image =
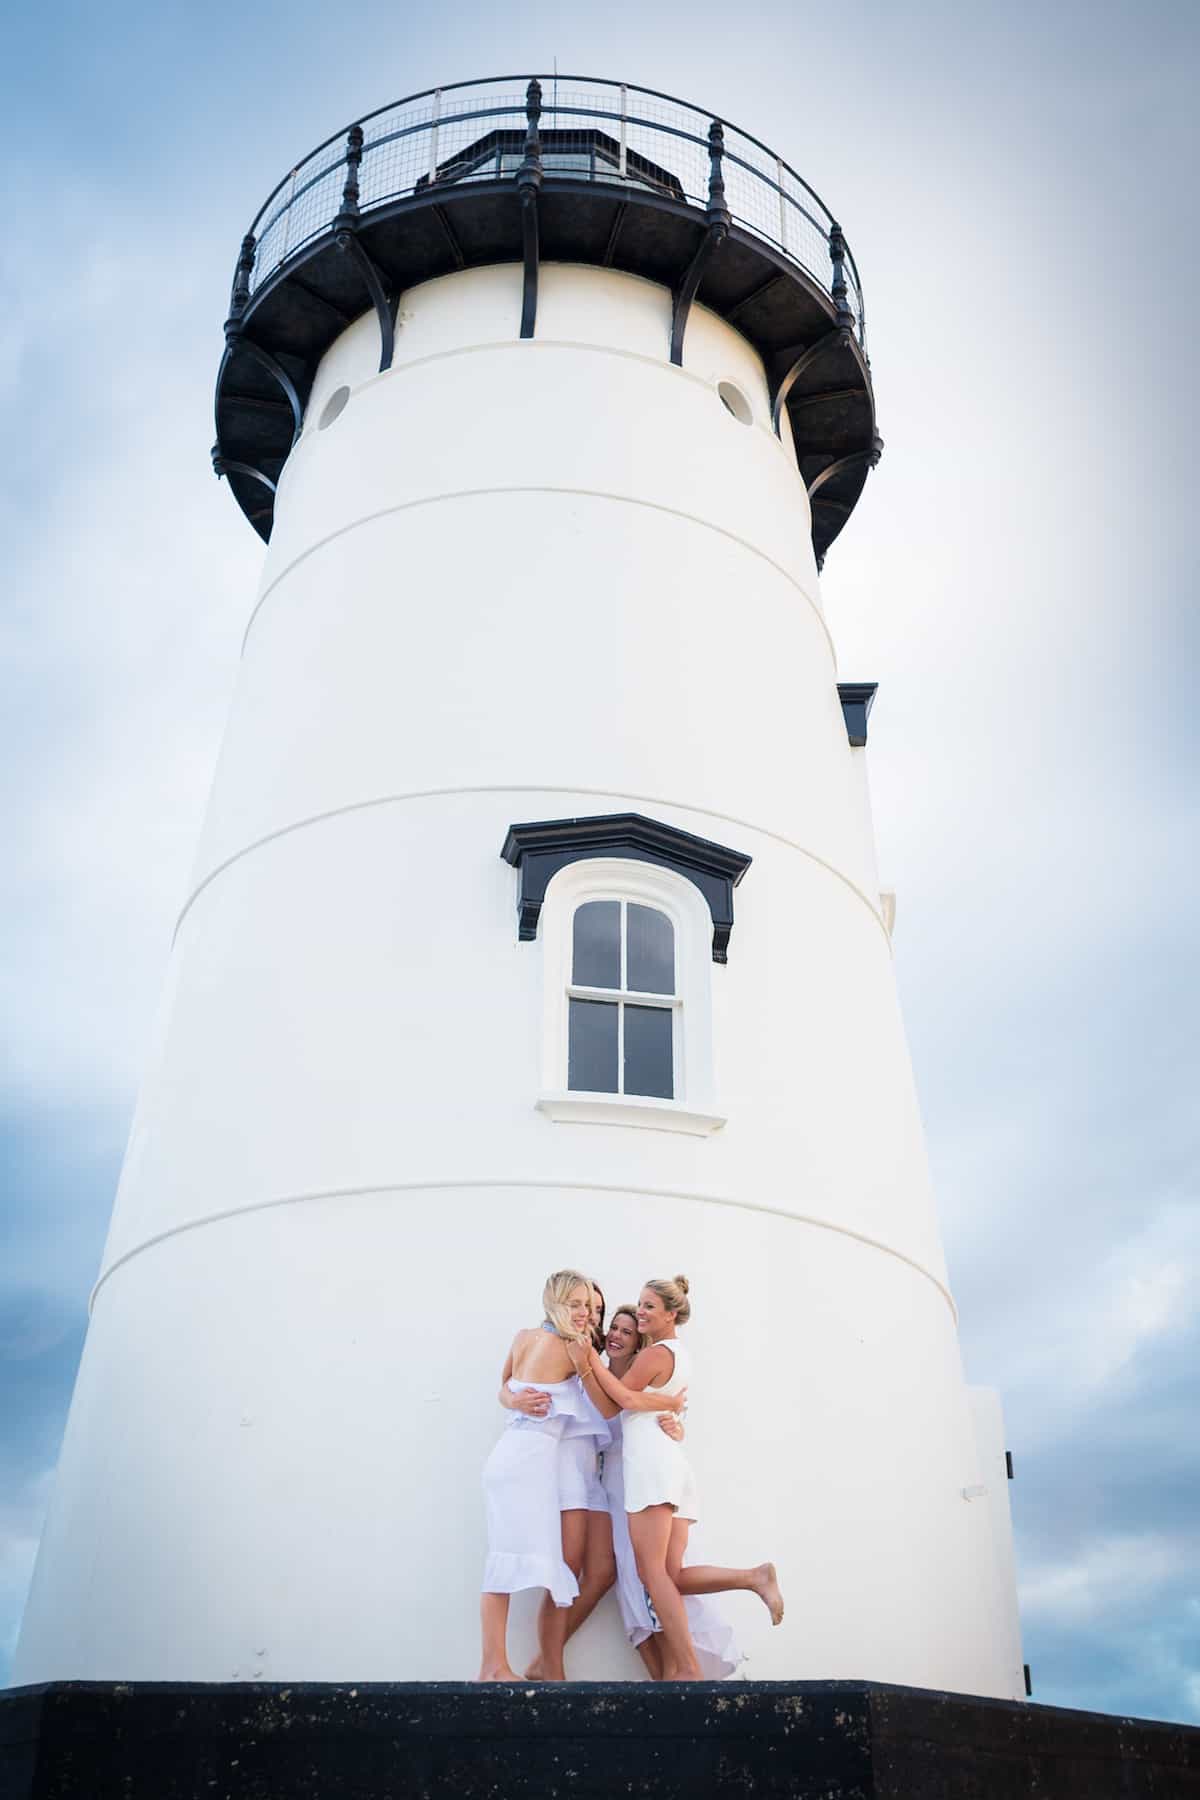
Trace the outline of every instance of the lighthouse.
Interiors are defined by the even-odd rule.
[[[778,1562],[790,1609],[778,1631],[740,1594],[723,1601],[757,1679],[878,1681],[1014,1699],[1024,1693],[999,1403],[966,1384],[893,972],[890,897],[880,891],[865,770],[871,684],[841,681],[818,574],[880,455],[860,276],[840,225],[783,157],[716,114],[627,83],[548,76],[457,84],[394,104],[325,142],[280,182],[241,241],[217,382],[214,467],[267,547],[195,869],[179,912],[161,1017],[133,1124],[14,1673],[14,1680],[367,1682],[459,1680],[476,1664],[484,1460],[502,1422],[495,1389],[513,1330],[534,1323],[545,1273],[578,1266],[623,1302],[650,1276],[688,1273],[695,1373],[687,1426],[708,1560]],[[569,1646],[573,1678],[637,1679],[640,1669],[607,1602]],[[514,1608],[514,1656],[533,1641],[530,1611]]]

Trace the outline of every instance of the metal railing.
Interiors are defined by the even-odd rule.
[[[380,109],[318,147],[280,182],[258,213],[244,242],[234,287],[244,302],[290,258],[330,229],[342,210],[347,180],[356,181],[360,215],[427,189],[487,180],[514,182],[526,125],[526,76],[461,83],[426,91]],[[704,210],[709,204],[711,114],[656,91],[608,80],[554,74],[540,76],[544,173],[658,192]],[[815,192],[785,161],[756,139],[723,120],[725,202],[734,223],[773,246],[850,312],[855,335],[865,352],[865,319],[859,274],[838,225]]]

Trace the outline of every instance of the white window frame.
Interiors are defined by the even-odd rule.
[[[669,869],[634,859],[600,858],[575,861],[557,872],[547,886],[538,924],[543,947],[543,1088],[535,1105],[552,1121],[626,1126],[708,1136],[726,1124],[715,1102],[711,1013],[712,922],[708,905],[693,882]],[[664,1004],[664,996],[578,987],[573,980],[574,917],[579,906],[598,899],[646,905],[667,914],[675,931],[675,994],[665,1001],[673,1013],[673,1098],[587,1092],[568,1089],[569,1003],[572,998],[623,1004]]]

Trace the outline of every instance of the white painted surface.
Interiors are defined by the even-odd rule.
[[[996,1648],[1003,1661],[1004,1676],[1009,1691],[1019,1697],[1024,1694],[1024,1663],[1017,1599],[1017,1587],[1007,1459],[1007,1438],[1000,1396],[994,1389],[974,1386],[968,1390],[976,1438],[981,1480],[985,1483],[993,1554]]]
[[[325,359],[288,469],[196,869],[179,928],[160,1043],[139,1102],[15,1677],[433,1679],[472,1673],[482,1541],[479,1469],[503,1418],[493,1399],[504,1351],[554,1266],[583,1266],[619,1301],[651,1274],[689,1273],[695,1310],[689,1448],[702,1486],[705,1555],[727,1562],[776,1558],[789,1594],[789,1621],[776,1632],[752,1598],[728,1600],[755,1677],[861,1677],[986,1693],[1013,1693],[990,1512],[961,1495],[984,1480],[962,1372],[879,894],[862,753],[848,749],[795,463],[770,432],[763,369],[737,333],[698,310],[682,372],[667,363],[668,296],[629,276],[546,268],[536,341],[516,343],[517,272],[475,270],[406,295],[395,369],[378,377],[372,322],[353,325]],[[553,1118],[545,1112],[544,944],[516,941],[516,874],[498,856],[510,822],[633,809],[750,853],[726,967],[707,964],[712,1057],[701,1110],[728,1121],[708,1135]],[[571,1648],[574,1675],[638,1675],[608,1607]],[[722,378],[745,393],[757,422],[742,426],[716,396]],[[351,399],[324,432],[314,424],[339,386]]]

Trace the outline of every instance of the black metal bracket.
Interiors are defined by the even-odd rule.
[[[465,258],[461,244],[451,222],[447,209],[441,205],[433,205],[432,212],[442,232],[455,264],[456,269],[460,271],[465,268]]]
[[[336,234],[335,241],[338,249],[350,256],[362,276],[377,318],[381,345],[379,372],[383,373],[392,366],[395,342],[395,300],[387,291],[382,274],[357,237],[353,228],[343,225]]]
[[[786,371],[775,390],[772,401],[772,426],[777,436],[781,435],[781,422],[784,406],[791,390],[798,378],[825,353],[847,342],[849,334],[840,325],[821,336],[803,350]]]
[[[867,721],[877,693],[878,683],[837,683],[849,744],[856,748],[864,747],[867,742]]]
[[[806,489],[810,503],[827,483],[847,470],[864,465],[870,469],[878,465],[884,447],[882,438],[876,433],[869,449],[852,453],[834,461],[816,475]]]
[[[1006,1473],[1007,1479],[1011,1481],[1014,1479],[1014,1470],[1012,1454],[1011,1450],[1005,1450]]]
[[[691,309],[707,266],[729,233],[731,218],[726,202],[722,166],[724,151],[723,126],[715,119],[710,125],[708,137],[710,160],[709,199],[705,233],[673,297],[670,357],[671,364],[682,367],[685,332]]]
[[[628,211],[627,203],[623,203],[617,208],[608,237],[602,259],[602,267],[611,267],[615,253],[619,236]]]
[[[273,494],[276,492],[276,484],[265,473],[250,465],[240,461],[225,458],[221,452],[219,443],[213,445],[212,462],[215,473],[219,479],[230,474],[241,474],[261,484]]]
[[[244,352],[260,365],[275,381],[282,391],[290,407],[293,423],[292,448],[300,437],[303,420],[303,405],[294,382],[284,367],[268,352],[256,344],[244,334],[239,320],[231,316],[225,325],[228,353]]]
[[[526,93],[527,128],[522,165],[517,173],[516,181],[521,210],[523,261],[523,283],[520,339],[532,339],[535,333],[538,291],[539,255],[538,196],[543,177],[539,127],[542,95],[540,84],[535,77],[529,82]]]
[[[340,210],[333,223],[334,241],[338,249],[351,258],[362,277],[379,325],[381,346],[379,372],[383,373],[391,367],[394,353],[395,329],[395,297],[390,294],[383,274],[357,238],[360,216],[358,175],[363,153],[364,135],[361,126],[355,125],[347,132],[346,175]]]
[[[625,813],[510,825],[500,855],[519,871],[518,921],[520,941],[534,941],[546,889],[554,873],[574,862],[612,856],[653,863],[674,870],[694,883],[706,900],[713,923],[712,955],[714,961],[725,964],[733,920],[733,891],[753,859],[749,856],[642,815]]]

